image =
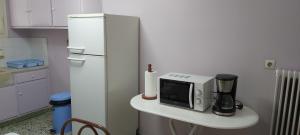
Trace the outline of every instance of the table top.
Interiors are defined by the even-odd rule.
[[[246,106],[241,110],[236,109],[236,113],[235,115],[230,117],[220,116],[213,114],[211,109],[206,110],[208,111],[203,112],[199,112],[191,110],[179,108],[162,104],[160,104],[158,100],[147,100],[143,99],[141,95],[136,95],[138,96],[133,97],[130,102],[131,106],[137,110],[144,112],[169,118],[194,124],[199,125],[206,127],[221,129],[240,129],[250,127],[254,125],[258,122],[259,118],[258,114],[250,108]]]

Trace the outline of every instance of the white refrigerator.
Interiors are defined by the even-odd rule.
[[[100,14],[77,14],[68,16],[69,55],[68,57],[70,69],[70,82],[72,117],[87,120],[107,127],[109,131],[112,135],[134,135],[138,125],[138,113],[134,109],[130,107],[130,99],[134,96],[138,94],[138,65],[139,23],[139,19],[136,17],[113,15],[98,13]],[[73,124],[73,134],[77,133],[80,124]],[[89,133],[84,133],[88,135]]]

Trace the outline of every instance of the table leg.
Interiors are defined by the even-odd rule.
[[[192,129],[191,130],[188,135],[194,135],[194,134],[197,130],[198,126],[197,125],[193,125]]]
[[[169,119],[169,128],[171,132],[172,135],[176,135],[175,127],[174,126],[173,119]]]
[[[171,132],[172,135],[176,135],[176,131],[174,126],[173,119],[169,119],[169,128]],[[197,130],[198,126],[197,125],[193,125],[193,126],[188,135],[194,135],[194,134]]]

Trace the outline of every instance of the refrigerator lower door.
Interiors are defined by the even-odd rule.
[[[72,117],[82,119],[106,126],[106,92],[105,69],[105,56],[96,56],[84,55],[72,54],[68,57],[70,68],[70,73],[71,95]],[[73,124],[73,134],[77,134],[79,128],[84,125],[77,124]],[[91,133],[82,133],[85,134],[93,134]],[[86,131],[90,131],[88,128]]]

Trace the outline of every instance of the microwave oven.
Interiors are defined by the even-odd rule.
[[[193,110],[202,112],[209,108],[212,103],[212,93],[214,86],[214,77],[204,76],[193,75],[178,73],[169,73],[158,77],[158,98],[160,103],[179,107]]]

